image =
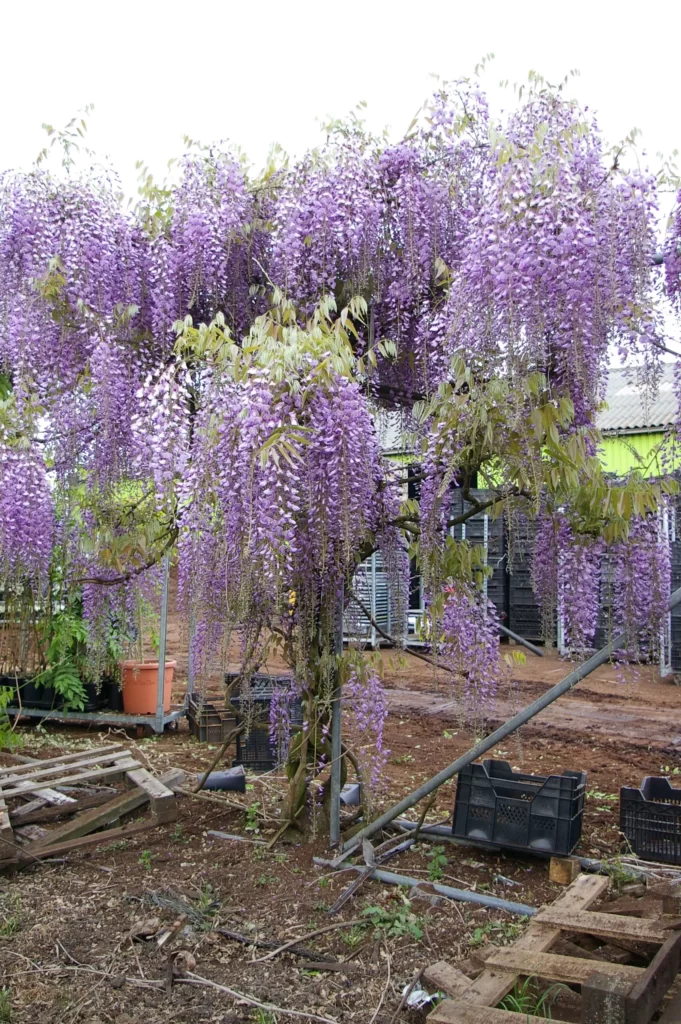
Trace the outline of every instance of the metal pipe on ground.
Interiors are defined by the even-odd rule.
[[[467,752],[355,834],[345,845],[342,854],[333,861],[337,864],[370,837],[438,788],[523,725],[529,721],[564,694],[568,692],[581,680],[609,660],[613,652],[625,642],[625,634],[620,632],[612,641],[541,696],[486,737]],[[681,602],[681,587],[671,595],[668,605],[669,611]]]
[[[498,628],[501,633],[524,647],[532,653],[539,657],[544,657],[544,651],[533,644],[529,641],[507,628],[503,624],[499,623]]]
[[[487,908],[519,915],[532,917],[537,913],[537,909],[528,905],[508,901],[487,894],[454,888],[437,882],[425,882],[416,878],[379,869],[374,869],[369,878],[390,884],[420,888],[427,884],[438,894],[460,902],[466,902],[476,904]],[[314,864],[325,867],[332,867],[334,862],[317,857],[313,857]],[[366,865],[347,865],[344,870],[352,870],[360,873],[366,871]],[[425,889],[420,890],[428,895]]]

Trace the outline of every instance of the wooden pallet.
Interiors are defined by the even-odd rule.
[[[532,920],[524,934],[510,946],[490,949],[484,961],[485,970],[473,981],[445,962],[436,963],[424,971],[424,981],[450,995],[428,1016],[429,1024],[536,1024],[543,1018],[496,1008],[520,979],[531,977],[546,979],[548,986],[557,983],[581,986],[581,1024],[647,1024],[660,1006],[676,977],[681,963],[681,931],[664,928],[669,921],[660,916],[654,919],[592,911],[591,907],[608,890],[608,878],[581,874],[552,905],[542,908]],[[574,934],[588,935],[643,950],[658,948],[647,969],[578,955],[581,949],[569,942],[562,944],[577,952],[576,956],[551,951],[557,941]]]
[[[43,760],[22,759],[23,763],[0,769],[0,867],[19,866],[86,846],[129,835],[177,819],[177,804],[175,794],[167,784],[173,780],[174,770],[157,779],[133,757],[130,751],[117,744]],[[149,803],[152,815],[141,823],[131,826],[110,828],[119,818]],[[39,823],[69,816],[71,820],[49,830],[37,829],[38,836],[30,832]],[[128,789],[119,793],[108,788],[108,784],[123,779]],[[92,784],[106,782],[107,788],[92,790]],[[36,836],[24,845],[20,844],[27,834]]]

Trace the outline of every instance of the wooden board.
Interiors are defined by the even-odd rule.
[[[676,977],[681,963],[681,932],[673,932],[660,949],[650,964],[642,973],[638,981],[630,991],[626,1000],[626,1016],[627,1024],[647,1024],[661,1003]]]
[[[599,970],[606,971],[606,964],[600,966],[596,960],[562,955],[549,952],[537,953],[517,949],[513,945],[496,949],[485,957],[485,965],[514,971],[519,975],[530,977],[536,976],[567,984],[583,984],[590,975]],[[644,973],[643,969],[615,963],[607,965],[608,974],[620,976],[630,981],[633,986]]]
[[[532,921],[573,933],[583,933],[614,940],[625,938],[644,943],[663,944],[668,937],[668,933],[659,921],[588,911],[575,911],[563,908],[556,905],[542,908]]]
[[[440,961],[426,968],[423,973],[423,978],[430,986],[451,996],[458,997],[464,995],[473,983],[463,972],[444,961]]]
[[[159,826],[159,822],[152,816],[147,821],[105,831],[46,846],[39,844],[31,844],[17,851],[19,862],[30,863],[46,857],[59,856],[90,846],[113,841],[118,841]]]
[[[428,1021],[446,1024],[547,1024],[546,1018],[527,1014],[482,1006],[476,1006],[462,1000],[446,999],[429,1015]],[[554,1024],[564,1024],[566,1023],[552,1018]]]
[[[34,781],[28,780],[16,784],[13,788],[0,790],[1,795],[6,798],[27,793],[39,792],[48,787],[52,787],[74,781],[73,775],[67,775],[62,778],[47,780],[38,779]],[[139,767],[138,763],[130,758],[124,758],[112,766],[104,768],[94,768],[84,772],[78,776],[78,781],[116,775],[123,775],[128,771]]]
[[[4,860],[14,856],[13,848],[15,844],[14,835],[6,803],[4,799],[0,797],[0,860]]]
[[[36,844],[31,847],[31,851],[35,852],[36,846],[54,846],[69,840],[84,836],[117,820],[123,815],[127,814],[149,802],[149,794],[144,790],[137,788],[132,791],[124,793],[110,800],[103,806],[93,808],[78,815],[72,820],[58,828],[50,831]]]
[[[109,764],[124,759],[131,759],[128,751],[118,751],[111,754],[98,754],[85,758],[73,764],[48,764],[44,767],[31,766],[31,771],[21,776],[14,774],[0,778],[0,793],[6,795],[18,786],[26,785],[37,780],[43,781],[52,775],[60,776],[59,780],[60,784],[66,783],[77,784],[88,776],[87,770],[93,766]],[[57,785],[56,780],[51,780],[47,785]],[[64,772],[70,772],[66,776]]]
[[[178,815],[177,800],[173,791],[165,785],[162,780],[155,777],[146,769],[141,766],[126,773],[126,778],[145,793],[150,801],[152,810],[160,822],[170,822],[176,820]]]
[[[557,900],[553,907],[565,912],[568,916],[588,909],[594,903],[608,890],[609,878],[602,876],[581,874]],[[470,1003],[493,1008],[510,992],[516,982],[517,973],[491,968],[485,970],[471,985],[465,994]],[[533,952],[546,952],[560,936],[560,929],[544,924],[537,924],[536,916],[530,923],[527,930],[514,944],[515,949]]]
[[[58,804],[51,807],[41,799],[37,799],[14,810],[10,811],[10,821],[14,826],[26,823],[47,822],[104,804],[113,797],[110,792],[102,792],[81,797],[75,800],[70,800],[67,805]]]
[[[54,765],[67,766],[68,762],[75,762],[96,755],[104,755],[114,753],[130,753],[120,744],[110,744],[104,747],[80,751],[49,759],[29,758],[22,758],[23,764],[0,768],[0,785],[4,785],[4,776],[20,776],[33,770],[37,767],[49,767]]]

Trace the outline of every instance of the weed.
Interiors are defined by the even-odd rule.
[[[140,855],[139,860],[140,865],[147,871],[151,870],[152,864],[152,852],[148,849],[144,849]]]
[[[669,775],[676,776],[681,774],[681,769],[678,767],[671,768],[671,766],[667,765],[663,765],[659,767],[663,775]]]
[[[199,910],[204,913],[212,910],[217,907],[218,903],[216,899],[216,894],[209,882],[205,882],[199,891],[199,896],[196,902]]]
[[[330,905],[325,901],[318,901],[313,904],[313,909],[317,911],[328,911]]]
[[[324,888],[328,887],[330,884],[330,879],[327,877],[323,877],[319,879],[318,878],[318,883],[319,887]]]
[[[349,929],[341,931],[341,939],[346,945],[352,949],[357,948],[362,942],[364,938],[364,932],[362,926],[356,925]]]
[[[11,994],[11,989],[7,986],[3,986],[0,990],[0,1021],[3,1024],[10,1024],[12,1015]]]
[[[276,883],[277,879],[273,876],[262,872],[257,881],[258,886],[266,886],[272,883]]]
[[[277,864],[283,864],[287,863],[289,858],[287,853],[283,852],[276,854],[274,859]]]
[[[277,1019],[273,1013],[260,1008],[255,1010],[255,1014],[253,1018],[255,1024],[277,1024]]]
[[[184,833],[182,824],[178,822],[175,827],[170,837],[173,842],[180,843],[187,843],[191,840]]]
[[[403,897],[404,903],[402,907],[392,910],[387,910],[379,906],[370,906],[361,913],[368,918],[376,931],[381,933],[386,937],[398,937],[407,935],[416,940],[420,940],[423,935],[420,920],[411,910],[409,901]]]
[[[436,882],[444,876],[444,870],[448,864],[448,860],[444,853],[444,846],[432,846],[428,856],[428,868],[429,878],[431,882]]]
[[[123,851],[128,849],[130,844],[127,840],[120,840],[112,842],[107,846],[108,850],[113,851]]]
[[[523,930],[522,925],[528,918],[522,917],[516,922],[491,921],[482,926],[476,927],[468,939],[468,943],[473,949],[489,942],[493,944],[506,944],[519,936]]]
[[[21,900],[19,895],[2,902],[8,906],[3,905],[1,910],[2,918],[0,921],[0,936],[5,937],[9,937],[18,932],[21,926]]]
[[[392,763],[397,765],[398,764],[404,764],[413,763],[415,759],[411,754],[407,753],[398,757],[392,758]]]
[[[259,833],[260,829],[259,825],[260,803],[256,801],[250,804],[246,809],[246,817],[245,830],[254,833]]]
[[[559,983],[553,985],[542,992],[538,992],[536,986],[537,978],[529,977],[522,982],[516,982],[513,991],[503,999],[500,1005],[503,1009],[530,1016],[552,1019],[551,1007],[553,1003],[561,991],[567,990],[567,986]]]

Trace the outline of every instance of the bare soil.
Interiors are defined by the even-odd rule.
[[[274,774],[250,778],[244,805],[259,804],[258,833],[247,829],[258,817],[205,800],[180,798],[179,822],[0,878],[0,1020],[20,1024],[126,1024],[293,1021],[283,1009],[339,1022],[390,1024],[403,990],[419,968],[441,959],[469,966],[471,957],[484,957],[485,945],[511,942],[525,926],[517,917],[439,898],[427,890],[411,893],[370,881],[331,919],[326,911],[355,873],[334,874],[313,864],[313,856],[329,856],[324,833],[279,841],[271,850],[254,843],[211,837],[210,829],[268,841],[277,830],[285,789],[284,777]],[[545,774],[576,768],[588,771],[588,793],[579,854],[605,858],[620,850],[618,793],[621,785],[639,784],[644,775],[679,772],[681,689],[644,667],[633,682],[621,683],[612,667],[604,667],[491,753],[526,771]],[[386,800],[392,802],[462,754],[479,736],[561,678],[572,667],[548,652],[543,660],[529,656],[493,707],[480,710],[477,722],[465,722],[446,673],[385,652],[382,656],[390,704],[387,735],[390,751]],[[534,906],[553,900],[560,890],[550,881],[545,860],[447,844],[444,883],[475,889]],[[182,721],[178,732],[129,744],[156,773],[176,765],[193,774],[208,766],[215,749],[195,742]],[[49,757],[121,735],[47,725],[21,727],[27,755]],[[295,938],[321,956],[346,961],[345,972],[306,970],[302,959],[288,953],[257,963],[268,952],[223,936],[218,929],[283,943]],[[195,959],[194,974],[276,1009],[260,1009],[205,983],[165,985],[169,956],[182,948]],[[130,939],[142,919],[156,917],[170,925],[182,911],[188,914],[186,927],[169,947]],[[386,868],[427,881],[434,848],[424,844],[392,859]],[[443,785],[428,820],[440,821],[451,815],[456,784]],[[375,931],[363,911],[382,907],[383,930]],[[304,940],[308,932],[339,920],[348,926]],[[424,1020],[427,1010],[405,1010],[398,1019],[413,1024]],[[570,1020],[570,1008],[561,1007],[560,1017]],[[207,692],[220,692],[215,679]]]

